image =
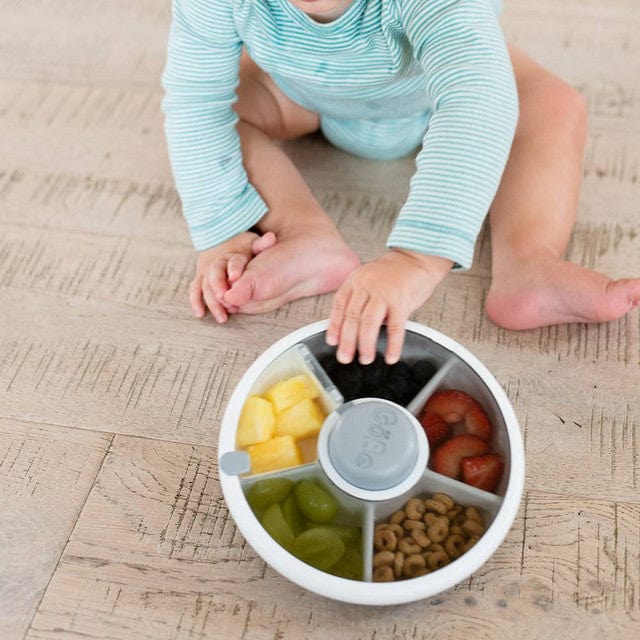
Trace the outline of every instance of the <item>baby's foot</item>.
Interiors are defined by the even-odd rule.
[[[640,278],[613,280],[599,273],[557,258],[545,257],[514,266],[507,276],[501,279],[495,277],[486,300],[486,312],[490,319],[498,325],[508,329],[529,329],[549,325],[576,322],[604,322],[616,319],[624,315],[640,304]]]
[[[336,290],[350,273],[360,265],[359,259],[344,241],[335,227],[326,223],[311,227],[306,227],[279,234],[275,244],[252,259],[225,295],[225,303],[238,307],[240,313],[253,314],[267,312],[295,299],[326,293]]]

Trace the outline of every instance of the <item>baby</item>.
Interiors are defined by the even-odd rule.
[[[640,303],[640,279],[613,280],[562,259],[575,219],[586,134],[586,108],[578,93],[515,48],[506,45],[498,23],[499,0],[175,0],[164,80],[167,141],[174,175],[198,258],[190,293],[191,311],[200,318],[209,310],[219,324],[232,314],[266,312],[297,298],[336,291],[326,338],[344,364],[357,354],[362,365],[373,361],[381,324],[387,325],[386,361],[394,364],[401,356],[406,319],[423,304],[450,269],[469,269],[481,225],[491,205],[492,281],[485,308],[492,322],[509,329],[526,329],[565,322],[601,322],[621,317]],[[357,155],[384,160],[403,157],[421,145],[410,190],[381,257],[362,266],[276,141],[306,135],[319,129],[336,146]]]

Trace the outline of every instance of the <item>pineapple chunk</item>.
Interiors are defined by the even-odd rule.
[[[284,468],[302,464],[302,457],[299,449],[291,436],[282,436],[273,438],[264,442],[249,446],[248,451],[251,461],[251,472],[255,474]]]
[[[269,401],[257,396],[250,396],[246,401],[241,412],[236,438],[237,446],[243,448],[247,446],[268,440],[272,438],[274,434],[275,419],[273,407]]]
[[[319,393],[317,386],[309,376],[302,374],[283,380],[272,387],[263,395],[273,403],[276,414],[295,404],[307,399],[312,399],[318,397]]]
[[[319,432],[325,418],[325,414],[316,402],[310,399],[306,399],[293,405],[277,414],[275,420],[275,436],[282,436],[289,435],[296,439],[300,439],[315,435]]]

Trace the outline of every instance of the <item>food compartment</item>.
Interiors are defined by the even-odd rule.
[[[418,418],[426,433],[431,449],[429,468],[436,472],[498,495],[504,495],[510,471],[510,454],[508,436],[504,418],[494,397],[485,383],[473,368],[456,355],[452,354],[448,359],[408,406],[408,410]]]
[[[372,582],[389,582],[417,578],[437,571],[458,560],[464,561],[464,556],[482,537],[497,515],[502,501],[496,496],[428,471],[419,484],[406,494],[395,499],[373,506],[373,538],[370,550],[371,563],[369,568]]]
[[[430,339],[408,330],[400,362],[393,365],[385,364],[383,355],[386,348],[386,331],[383,326],[378,341],[378,351],[374,362],[368,365],[361,365],[357,360],[357,355],[351,363],[344,365],[339,363],[335,358],[336,348],[326,345],[324,333],[311,336],[305,342],[336,387],[340,390],[345,402],[358,398],[371,397],[385,399],[406,407],[417,394],[449,359],[450,355],[448,351]]]
[[[309,349],[303,344],[297,344],[286,351],[272,362],[256,380],[245,399],[240,413],[236,435],[236,448],[247,452],[250,458],[251,473],[264,473],[309,463],[317,459],[317,436],[327,415],[343,402],[342,396],[326,375]]]
[[[242,489],[250,508],[266,532],[285,550],[306,564],[334,576],[361,581],[364,573],[364,557],[371,544],[370,528],[365,525],[366,504],[335,488],[317,464],[310,464],[283,471],[244,478],[242,482]]]

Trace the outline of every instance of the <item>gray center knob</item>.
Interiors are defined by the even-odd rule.
[[[416,431],[408,414],[391,403],[374,399],[350,402],[336,409],[337,420],[329,435],[328,442],[328,453],[331,463],[339,475],[353,486],[370,491],[379,491],[389,489],[403,482],[414,469],[418,455],[418,443]]]

